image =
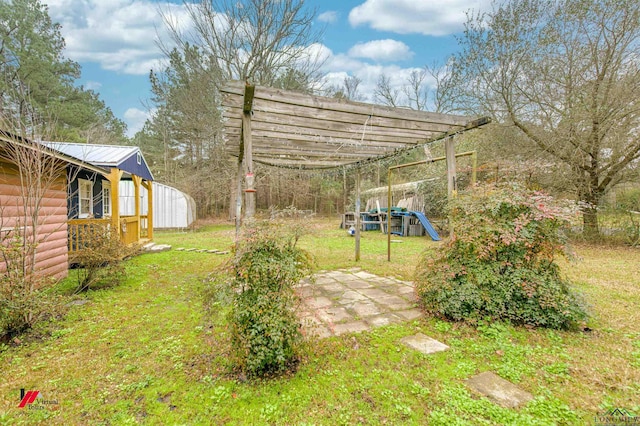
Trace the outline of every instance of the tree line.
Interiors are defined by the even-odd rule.
[[[427,66],[412,71],[403,83],[393,82],[388,75],[380,75],[374,93],[374,101],[386,105],[492,117],[495,123],[478,134],[469,134],[463,143],[478,149],[486,167],[510,169],[509,177],[578,200],[583,213],[585,232],[598,234],[598,206],[617,186],[638,181],[640,154],[639,122],[640,76],[640,3],[630,0],[512,0],[494,5],[489,11],[468,13],[464,31],[458,36],[459,51],[439,66]],[[323,36],[317,25],[316,12],[299,0],[203,0],[182,2],[191,25],[179,26],[167,10],[159,10],[172,37],[161,45],[168,61],[164,69],[150,71],[152,116],[131,141],[124,138],[124,126],[94,92],[73,85],[80,73],[79,65],[64,58],[64,42],[58,25],[50,21],[45,7],[36,0],[13,0],[0,3],[2,42],[0,53],[2,73],[0,108],[1,114],[25,118],[32,114],[55,118],[55,138],[135,144],[142,148],[158,180],[184,190],[196,199],[199,217],[228,214],[237,161],[225,154],[219,88],[227,79],[247,79],[256,84],[357,100],[361,98],[358,76],[347,76],[341,86],[326,86],[322,72],[323,58],[317,54]],[[354,181],[346,169],[312,174],[296,171],[260,167],[257,174],[258,208],[294,203],[299,208],[332,214],[349,208],[348,192]],[[364,174],[366,185],[385,184],[384,163],[369,168]]]

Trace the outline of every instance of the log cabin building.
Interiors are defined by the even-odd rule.
[[[35,274],[60,278],[66,276],[69,263],[73,262],[74,254],[82,247],[81,238],[85,230],[94,227],[110,227],[116,230],[122,241],[127,244],[138,244],[153,239],[153,195],[152,186],[153,176],[138,147],[32,141],[0,130],[0,243],[7,245],[12,239],[12,235],[35,235],[32,239],[35,244]],[[136,197],[133,215],[120,215],[119,186],[121,180],[132,180]],[[147,208],[145,215],[141,214],[142,191],[146,191]],[[6,270],[4,260],[0,257],[0,271]]]

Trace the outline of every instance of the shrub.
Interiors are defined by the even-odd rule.
[[[80,235],[80,246],[74,255],[73,262],[79,269],[77,273],[77,283],[76,293],[86,291],[91,288],[115,286],[123,281],[127,275],[122,261],[132,255],[138,250],[138,246],[128,246],[123,243],[116,231],[111,228],[102,226],[87,226]]]
[[[455,234],[441,252],[434,257],[424,256],[416,270],[416,290],[427,311],[456,321],[465,320],[475,321],[487,317],[506,320],[519,324],[563,329],[570,328],[586,318],[586,312],[570,289],[570,283],[562,277],[555,261],[556,256],[566,254],[563,228],[568,225],[573,209],[560,206],[550,197],[541,193],[503,185],[478,187],[475,191],[462,194],[450,203],[448,208]]]
[[[50,292],[57,280],[43,277],[33,273],[28,266],[30,259],[30,254],[36,247],[25,247],[26,242],[20,237],[20,232],[12,232],[4,236],[0,244],[0,258],[5,266],[5,270],[0,273],[0,341],[8,339],[32,327],[38,322],[56,314],[63,309],[62,298]]]
[[[247,224],[230,265],[230,278],[225,282],[233,289],[228,317],[230,326],[233,364],[241,371],[252,377],[281,373],[292,366],[297,360],[302,338],[299,321],[295,311],[298,303],[293,287],[306,275],[311,272],[312,262],[308,254],[296,246],[301,228],[283,221],[265,222]]]

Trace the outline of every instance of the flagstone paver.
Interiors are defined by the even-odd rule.
[[[491,372],[484,372],[467,380],[467,385],[473,390],[485,396],[495,403],[506,408],[515,408],[533,399],[531,394],[519,388],[512,383],[502,378]]]
[[[417,308],[412,283],[387,277],[380,277],[357,268],[334,271],[322,271],[317,274],[313,284],[308,279],[302,280],[297,290],[303,301],[301,317],[307,334],[316,336],[320,338],[348,333],[365,331],[375,327],[412,320],[421,317],[421,312]]]
[[[425,354],[430,354],[447,350],[450,348],[446,345],[419,332],[418,334],[406,337],[400,340],[402,343]]]

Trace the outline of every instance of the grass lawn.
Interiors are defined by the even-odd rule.
[[[224,323],[218,310],[205,314],[202,294],[207,276],[228,257],[205,253],[178,251],[141,255],[127,262],[128,278],[121,286],[87,293],[88,304],[72,306],[64,319],[38,327],[18,346],[0,347],[0,424],[163,424],[427,424],[436,425],[519,424],[524,425],[593,424],[595,415],[616,407],[640,414],[640,249],[577,246],[578,262],[561,264],[592,307],[591,331],[577,333],[526,329],[492,322],[475,327],[427,318],[362,333],[310,342],[296,374],[286,378],[253,382],[240,381],[228,375]],[[353,239],[337,228],[337,221],[317,220],[300,244],[315,255],[319,269],[328,270],[358,266],[368,272],[410,280],[417,260],[424,250],[438,250],[440,245],[419,237],[405,238],[393,245],[392,262],[386,262],[386,236],[374,231],[363,234],[361,262],[353,262]],[[536,399],[519,409],[505,409],[469,393],[464,380],[483,371],[492,371],[534,395]],[[157,233],[155,241],[179,247],[229,249],[235,233],[230,225],[217,225],[186,233]],[[421,332],[449,345],[451,350],[426,356],[397,343],[402,337]],[[46,400],[58,402],[39,410],[18,408],[20,389],[39,390]]]

